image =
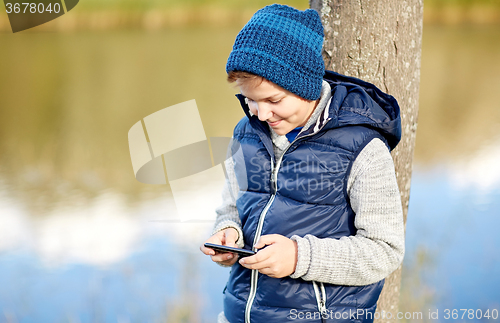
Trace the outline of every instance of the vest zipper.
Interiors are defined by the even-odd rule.
[[[318,308],[318,310],[321,314],[322,315],[327,311],[326,306],[326,294],[324,286],[322,282],[319,283],[321,287],[318,287],[317,283],[314,281],[312,281],[315,294]],[[321,288],[321,293],[320,291]]]
[[[283,157],[287,151],[292,145],[296,140],[311,136],[319,132],[328,122],[331,119],[329,118],[324,121],[322,126],[316,131],[307,135],[294,139],[283,152],[281,156],[277,162],[275,167],[273,158],[271,156],[271,187],[273,192],[271,197],[267,203],[263,211],[261,212],[253,243],[252,250],[256,251],[255,245],[260,237],[262,230],[263,223],[266,215],[275,198],[277,191],[277,179],[278,171],[280,167]],[[253,269],[251,273],[251,282],[249,296],[246,304],[245,313],[245,323],[251,323],[250,318],[250,313],[253,302],[256,294],[258,275],[258,270]],[[322,286],[323,295],[324,293],[324,287]],[[315,284],[315,293],[317,288]],[[324,310],[326,311],[326,306]]]
[[[322,314],[326,312],[327,308],[326,307],[326,301],[327,301],[325,288],[323,282],[320,282],[321,291],[322,299],[322,306],[323,304]]]
[[[254,251],[258,250],[254,247],[260,237],[262,230],[263,223],[268,210],[275,199],[276,193],[275,187],[273,183],[274,181],[274,170],[275,172],[274,161],[271,157],[271,182],[273,193],[259,217],[259,220],[253,242],[252,249]],[[257,284],[258,276],[258,270],[254,269],[251,272],[251,282],[249,296],[246,304],[245,313],[245,323],[250,323],[250,312],[256,293]]]

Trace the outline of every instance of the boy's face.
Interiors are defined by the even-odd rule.
[[[236,82],[240,89],[241,94],[247,98],[247,102],[251,112],[259,118],[259,120],[267,122],[272,129],[279,135],[284,135],[288,133],[296,127],[304,126],[307,121],[314,110],[319,100],[311,101],[302,98],[263,78],[261,83],[259,79],[245,80],[238,79]]]

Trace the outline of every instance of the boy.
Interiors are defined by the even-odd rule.
[[[404,232],[401,202],[390,151],[399,143],[401,132],[399,108],[395,99],[366,82],[325,70],[321,54],[323,31],[319,15],[313,10],[300,11],[290,7],[276,4],[260,9],[238,34],[227,64],[228,80],[236,83],[241,93],[238,97],[246,115],[234,129],[230,158],[226,162],[228,177],[223,193],[223,205],[217,209],[217,217],[213,234],[206,242],[232,246],[251,248],[258,253],[252,256],[239,259],[233,253],[218,253],[201,245],[201,250],[219,264],[232,267],[224,293],[224,312],[219,315],[218,322],[282,322],[290,320],[300,322],[371,322],[385,278],[401,264],[404,253]]]

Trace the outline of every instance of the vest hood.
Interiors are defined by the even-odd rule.
[[[374,85],[356,78],[347,76],[331,71],[326,71],[324,78],[330,85],[332,89],[332,98],[329,108],[326,128],[333,128],[346,126],[361,125],[367,126],[376,130],[382,134],[388,143],[390,150],[395,148],[401,138],[401,129],[400,108],[395,98],[390,95],[383,92]]]

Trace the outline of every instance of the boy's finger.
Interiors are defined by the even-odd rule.
[[[236,262],[237,258],[238,257],[234,257],[234,258],[227,260],[219,262],[217,263],[228,266],[229,264],[229,266],[234,264]]]
[[[272,253],[268,250],[264,249],[265,250],[258,251],[255,255],[247,257],[242,258],[239,260],[240,264],[245,265],[251,265],[259,263],[262,263],[266,261],[270,258],[271,254]],[[255,269],[257,268],[252,268]]]
[[[227,246],[236,247],[236,241],[238,234],[236,230],[231,228],[229,228],[224,231],[225,237],[225,242]],[[233,230],[230,230],[231,229]]]
[[[221,254],[216,254],[212,256],[211,257],[212,261],[217,262],[223,262],[234,258],[236,256],[232,253],[219,253]]]
[[[246,258],[243,258],[239,260],[240,264],[246,268],[251,269],[255,269],[260,270],[264,268],[268,267],[271,265],[268,259],[261,261],[252,263],[248,263],[246,262]],[[242,260],[245,260],[243,263]]]
[[[222,244],[222,241],[221,241],[223,237],[222,233],[220,234],[216,234],[211,237],[205,241],[205,243]],[[204,242],[200,247],[200,249],[204,254],[209,255],[215,255],[215,251],[211,248],[208,248],[204,246]]]
[[[213,249],[205,247],[203,244],[200,247],[200,249],[204,254],[209,255],[215,255],[215,251]]]
[[[211,256],[216,254],[216,252],[212,249],[204,247],[205,249],[205,254],[210,255],[211,255]]]
[[[273,244],[273,243],[277,242],[277,236],[280,236],[276,234],[270,234],[268,235],[264,235],[260,237],[256,245],[255,244],[255,248],[260,249],[267,245]]]

